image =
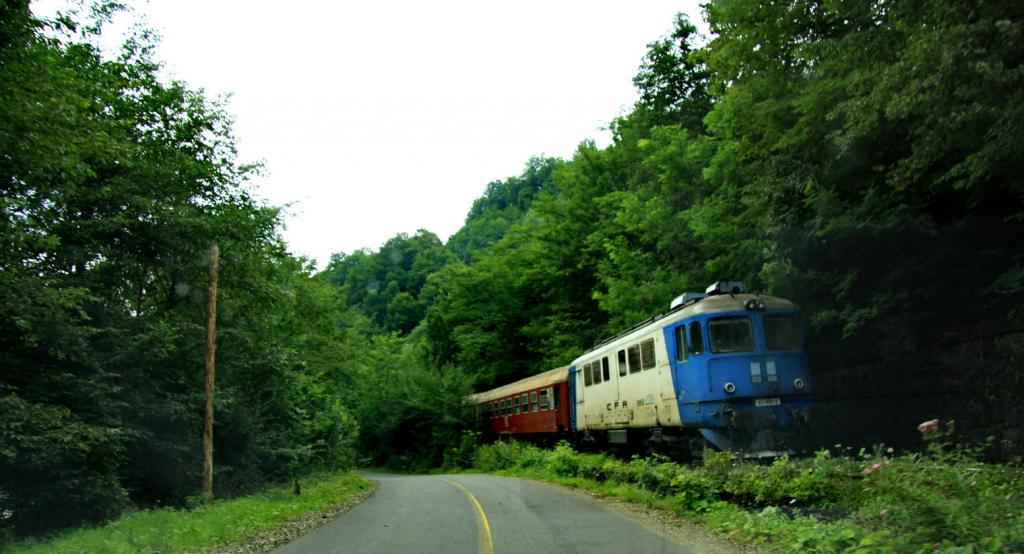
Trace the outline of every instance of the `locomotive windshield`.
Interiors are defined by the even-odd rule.
[[[764,331],[768,350],[786,350],[799,349],[801,345],[799,327],[795,316],[777,315],[773,315],[764,317]]]
[[[708,324],[708,329],[710,340],[711,351],[715,353],[748,352],[754,349],[752,326],[750,317],[723,317],[710,320]]]

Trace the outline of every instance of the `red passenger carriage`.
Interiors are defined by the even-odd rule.
[[[569,430],[568,391],[567,384],[568,366],[541,373],[492,390],[474,394],[470,398],[477,408],[477,414],[485,428],[497,435],[515,435],[537,433],[560,433]]]

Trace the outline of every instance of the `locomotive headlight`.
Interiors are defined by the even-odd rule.
[[[797,378],[793,380],[793,385],[795,389],[799,390],[803,389],[805,385],[804,381],[800,378]]]
[[[723,387],[723,389],[726,393],[731,394],[735,392],[736,390],[736,386],[731,382],[726,382]]]
[[[766,308],[766,303],[763,299],[757,298],[752,298],[743,303],[746,310],[750,311],[765,310]]]

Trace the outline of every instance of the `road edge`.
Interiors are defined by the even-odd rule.
[[[206,552],[213,554],[260,554],[269,552],[290,542],[332,521],[372,496],[376,492],[379,482],[370,480],[373,485],[369,488],[357,491],[347,497],[340,503],[332,504],[325,510],[320,510],[309,512],[297,518],[281,524],[271,529],[265,530],[245,540],[218,546]]]
[[[515,479],[519,479],[558,489],[590,500],[625,518],[635,522],[650,531],[667,538],[674,542],[688,546],[703,554],[763,554],[752,545],[734,542],[708,528],[667,510],[559,483],[525,476],[515,476],[481,473],[483,475],[492,475]]]

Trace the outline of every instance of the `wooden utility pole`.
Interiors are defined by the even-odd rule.
[[[216,340],[215,342],[216,317],[217,280],[219,251],[215,243],[210,250],[207,314],[207,328],[205,366],[205,402],[203,444],[204,458],[202,495],[205,502],[211,501],[213,496],[213,424]]]

